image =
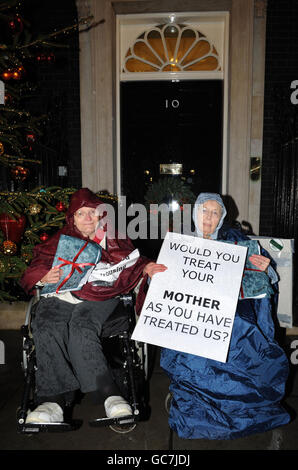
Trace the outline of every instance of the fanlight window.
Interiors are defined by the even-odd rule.
[[[170,23],[163,25],[159,25],[141,34],[127,52],[124,63],[123,72],[165,72],[198,71],[221,71],[220,65],[219,56],[214,46],[203,34],[189,26]]]

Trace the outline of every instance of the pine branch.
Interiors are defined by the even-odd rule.
[[[7,1],[1,5],[0,6],[0,12],[2,11],[6,11],[13,8],[17,5],[18,1],[19,0],[9,0],[11,1]]]
[[[5,166],[9,166],[9,167],[15,164],[32,163],[40,165],[42,162],[39,160],[31,159],[24,157],[4,154],[0,156],[0,162]]]
[[[30,42],[21,46],[16,46],[16,50],[21,50],[26,49],[33,46],[41,45],[45,46],[48,42],[48,39],[53,38],[55,38],[60,35],[72,31],[76,30],[81,25],[87,24],[95,17],[91,16],[88,16],[90,17],[83,18],[78,20],[78,23],[75,24],[49,34],[43,37]],[[96,25],[103,23],[106,20],[102,20],[99,22],[93,24]],[[53,44],[51,44],[52,48]]]

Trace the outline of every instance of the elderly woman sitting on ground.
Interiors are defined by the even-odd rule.
[[[236,311],[227,362],[225,363],[169,349],[163,349],[161,353],[161,365],[171,379],[170,389],[172,397],[169,418],[169,425],[182,438],[230,439],[242,437],[254,433],[266,431],[289,422],[289,416],[280,403],[284,395],[288,371],[288,361],[283,351],[274,339],[274,329],[273,316],[275,312],[275,295],[258,298],[249,298],[239,299]],[[201,193],[198,197],[193,210],[193,219],[196,229],[195,236],[216,240],[236,241],[249,239],[234,228],[225,228],[223,224],[226,214],[226,209],[220,196],[213,193]],[[273,286],[277,281],[277,276],[270,262],[269,255],[262,249],[262,254],[250,256],[250,261],[255,265],[257,270],[266,271]]]

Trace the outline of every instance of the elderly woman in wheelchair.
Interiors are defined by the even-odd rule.
[[[25,420],[27,425],[64,423],[64,410],[70,397],[78,390],[91,396],[95,405],[103,404],[108,419],[131,416],[134,411],[119,389],[112,374],[104,352],[101,337],[104,325],[121,304],[121,296],[131,291],[138,285],[137,304],[142,301],[142,296],[145,292],[147,281],[155,273],[165,268],[139,255],[135,263],[121,272],[113,285],[98,285],[87,282],[79,290],[62,292],[56,291],[52,294],[42,296],[35,306],[31,321],[36,358],[35,385],[36,392],[35,409],[29,410]],[[44,243],[35,247],[33,260],[21,279],[21,286],[29,293],[33,292],[38,285],[42,287],[51,284],[55,284],[61,280],[62,270],[60,266],[52,266],[61,234],[101,245],[101,262],[110,265],[117,264],[135,249],[128,238],[122,240],[116,232],[114,239],[109,237],[103,227],[99,228],[98,208],[102,203],[96,195],[85,187],[73,193],[66,216],[66,225]]]

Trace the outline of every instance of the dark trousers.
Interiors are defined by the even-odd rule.
[[[37,367],[36,380],[37,396],[42,397],[50,397],[60,395],[80,389],[84,393],[93,392],[101,397],[100,401],[104,400],[107,396],[120,394],[112,378],[107,361],[104,355],[100,339],[103,324],[118,305],[120,299],[113,299],[98,302],[92,301],[86,301],[76,304],[66,302],[54,297],[42,298],[38,304],[32,320],[32,329],[36,352]]]

